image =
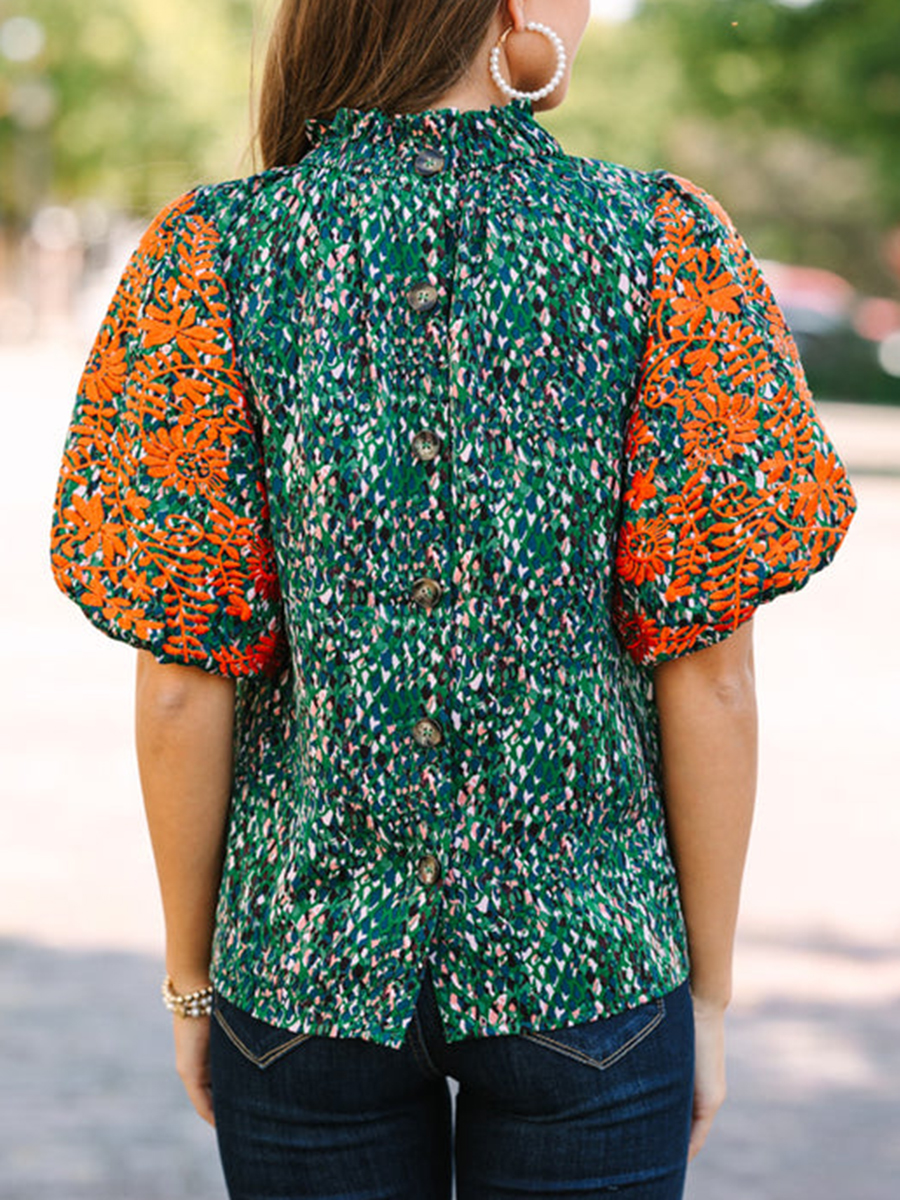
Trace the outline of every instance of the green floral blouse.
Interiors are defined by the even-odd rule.
[[[63,457],[52,530],[55,580],[103,632],[157,656],[238,678],[233,797],[211,972],[222,994],[262,1019],[298,1031],[402,1044],[428,962],[449,1040],[582,1022],[638,1005],[675,988],[688,974],[685,933],[664,823],[653,665],[722,640],[776,594],[798,589],[837,552],[857,503],[844,469],[818,418],[789,332],[755,260],[716,200],[685,179],[567,155],[522,101],[482,110],[435,109],[403,116],[350,108],[309,126],[310,150],[298,165],[191,191],[159,213],[122,277],[84,373]]]

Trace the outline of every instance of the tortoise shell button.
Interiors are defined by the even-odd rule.
[[[442,585],[437,581],[428,577],[422,577],[415,581],[412,588],[412,598],[415,603],[424,608],[431,608],[437,603],[443,592]]]
[[[430,462],[437,456],[440,450],[440,440],[436,433],[430,430],[420,430],[413,439],[412,446],[414,455],[421,461]]]
[[[442,172],[446,164],[446,158],[444,154],[438,151],[423,149],[416,154],[413,165],[416,172],[423,177],[432,177]]]
[[[440,723],[427,717],[419,720],[413,725],[413,736],[418,745],[425,747],[432,747],[440,745],[443,741],[443,731]]]
[[[410,308],[417,313],[427,313],[433,310],[438,304],[439,293],[436,287],[426,281],[422,281],[410,288],[406,296]]]
[[[440,879],[440,865],[435,855],[429,853],[424,855],[419,861],[417,867],[417,873],[419,880],[424,886],[431,887]]]

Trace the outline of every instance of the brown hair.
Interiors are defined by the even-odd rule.
[[[340,0],[282,0],[272,31],[263,74],[256,134],[265,168],[299,162],[307,148],[305,124],[309,116],[329,120],[339,107],[376,108],[389,113],[415,112],[428,107],[464,75],[487,34],[501,0]]]

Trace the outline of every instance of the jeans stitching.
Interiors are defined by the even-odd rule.
[[[417,1013],[414,1013],[410,1031],[410,1046],[417,1063],[426,1075],[430,1075],[436,1078],[441,1078],[442,1074],[436,1067],[431,1058],[423,1037]]]
[[[573,1047],[568,1046],[540,1032],[523,1031],[522,1036],[527,1039],[570,1058],[601,1070],[607,1069],[616,1063],[644,1039],[658,1026],[665,1016],[665,999],[661,997],[656,1000],[657,1011],[652,1020],[615,1051],[604,1059],[599,1060]]]
[[[214,1015],[219,1025],[236,1048],[251,1062],[262,1069],[268,1067],[271,1063],[296,1046],[309,1039],[313,1035],[306,1033],[301,1033],[259,1056],[252,1052],[232,1028],[217,1008]]]

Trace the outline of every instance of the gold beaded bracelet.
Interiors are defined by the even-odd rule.
[[[175,990],[173,982],[167,975],[162,985],[162,997],[166,1008],[171,1012],[182,1017],[199,1017],[211,1015],[214,989],[212,984],[187,994],[180,994]]]

